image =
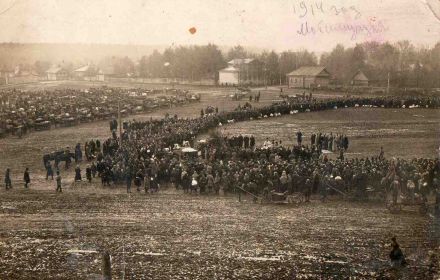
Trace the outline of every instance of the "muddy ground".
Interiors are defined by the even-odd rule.
[[[42,157],[43,152],[83,143],[91,138],[105,139],[109,134],[107,120],[73,127],[32,133],[21,138],[9,137],[0,140],[0,279],[98,279],[101,272],[100,250],[107,249],[112,257],[114,279],[348,279],[378,279],[382,274],[391,277],[387,267],[388,244],[390,236],[397,235],[410,264],[398,278],[415,279],[430,279],[435,276],[429,265],[437,263],[430,254],[438,251],[438,230],[431,216],[420,216],[415,208],[407,208],[399,215],[387,213],[382,204],[346,202],[336,198],[324,205],[316,199],[310,204],[297,206],[259,205],[248,201],[239,203],[235,196],[219,197],[183,195],[181,191],[165,188],[159,194],[151,195],[134,191],[128,196],[121,185],[103,189],[98,182],[73,184],[73,170],[62,171],[64,190],[62,194],[55,194],[55,183],[44,179]],[[438,146],[439,110],[423,110],[345,109],[341,110],[304,114],[236,124],[226,128],[233,132],[252,132],[260,142],[266,137],[280,137],[284,142],[293,141],[294,132],[300,128],[307,136],[312,131],[347,131],[351,141],[348,156],[376,154],[382,144],[387,156],[418,156],[433,157]],[[228,99],[229,91],[222,89],[196,88],[202,95],[202,102],[184,107],[165,109],[129,118],[143,119],[164,116],[166,112],[186,117],[199,115],[201,108],[215,104],[222,110],[230,110],[239,104]],[[11,167],[14,189],[6,191],[3,185],[3,170]],[[30,190],[24,190],[21,181],[24,167],[30,167],[32,181]],[[276,90],[262,91],[262,106],[278,99]]]
[[[384,273],[390,275],[387,269],[388,243],[390,237],[396,235],[411,265],[401,274],[407,279],[432,279],[430,250],[436,245],[436,231],[430,218],[420,216],[412,207],[397,215],[389,214],[381,204],[334,201],[323,203],[316,200],[309,204],[299,206],[267,205],[255,204],[249,201],[239,203],[236,197],[190,196],[168,188],[157,195],[133,192],[130,196],[121,189],[103,189],[85,184],[66,187],[62,194],[57,194],[53,191],[14,189],[10,191],[0,190],[0,216],[2,222],[0,228],[0,279],[97,279],[102,265],[100,250],[107,249],[112,257],[114,279],[155,279],[348,279],[377,279]]]

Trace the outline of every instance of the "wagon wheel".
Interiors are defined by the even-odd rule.
[[[292,195],[288,196],[288,203],[301,204],[304,200],[304,199],[303,195],[299,194],[300,195]]]
[[[391,210],[393,207],[393,203],[390,201],[386,201],[386,205],[385,205],[388,210]]]
[[[400,204],[395,204],[391,202],[390,202],[386,204],[387,208],[390,212],[391,213],[399,213],[402,209],[402,205]]]

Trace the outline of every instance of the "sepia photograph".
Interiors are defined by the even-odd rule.
[[[225,279],[357,279],[440,279],[440,0],[126,0],[0,0],[0,280],[45,279],[99,280],[158,279]]]

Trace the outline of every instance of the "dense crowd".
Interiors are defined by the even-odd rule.
[[[218,193],[219,189],[229,192],[236,191],[237,187],[255,194],[266,194],[271,191],[284,192],[302,192],[308,196],[314,192],[320,192],[324,198],[328,192],[354,193],[359,197],[365,197],[370,190],[389,191],[398,186],[403,193],[425,195],[438,187],[440,170],[438,159],[386,160],[382,149],[376,157],[348,159],[341,157],[331,160],[320,151],[324,149],[345,151],[348,147],[348,138],[342,135],[324,134],[310,134],[310,146],[302,144],[302,135],[297,134],[298,144],[292,147],[277,145],[270,147],[257,147],[241,137],[215,137],[208,142],[198,143],[195,137],[220,125],[233,121],[242,121],[298,112],[322,110],[343,107],[373,106],[389,108],[396,108],[416,106],[432,108],[437,108],[440,103],[436,98],[398,100],[394,98],[346,98],[321,101],[312,100],[295,103],[283,102],[260,108],[241,108],[231,112],[223,112],[192,119],[178,119],[177,116],[143,122],[131,122],[120,138],[115,134],[104,142],[106,147],[97,157],[98,173],[106,185],[110,182],[125,182],[129,190],[132,182],[139,188],[144,187],[148,190],[150,183],[170,183],[187,191],[212,192]],[[174,150],[175,146],[186,142],[199,150],[198,154],[182,153],[183,150]]]
[[[187,90],[166,89],[162,90],[128,89],[102,87],[84,90],[72,89],[61,89],[50,91],[46,90],[40,91],[23,91],[15,89],[0,91],[0,136],[11,133],[21,135],[31,130],[38,130],[49,129],[53,126],[69,126],[79,123],[116,117],[118,113],[118,100],[123,100],[120,104],[121,113],[125,115],[145,112],[158,107],[167,107],[199,100],[200,95],[190,94]]]
[[[345,159],[343,153],[348,147],[348,137],[341,135],[314,133],[310,134],[310,145],[304,145],[302,132],[297,132],[297,144],[289,147],[278,143],[268,146],[256,146],[254,136],[241,135],[229,137],[213,133],[210,141],[197,141],[198,136],[227,123],[238,121],[243,121],[287,114],[344,107],[372,106],[398,108],[405,106],[419,106],[431,108],[437,108],[439,104],[438,99],[415,99],[398,101],[388,98],[345,98],[329,100],[313,100],[293,102],[283,102],[260,108],[240,107],[230,112],[213,113],[192,119],[180,119],[175,116],[141,122],[133,121],[127,124],[120,136],[116,132],[119,124],[114,119],[108,124],[113,135],[104,141],[90,140],[84,144],[85,158],[91,162],[86,169],[86,177],[90,182],[95,177],[100,177],[103,185],[126,183],[129,192],[133,183],[139,190],[157,191],[161,183],[171,184],[188,192],[212,193],[245,191],[258,195],[266,195],[270,192],[292,193],[301,192],[308,199],[312,193],[320,193],[324,200],[328,193],[351,193],[360,198],[366,197],[370,191],[393,192],[393,199],[398,190],[410,197],[425,196],[439,188],[440,165],[438,159],[387,160],[383,149],[374,157]],[[68,166],[71,158],[77,162],[83,160],[81,144],[77,143],[72,154],[68,151],[62,155]],[[52,158],[44,158],[48,177],[53,178],[54,172],[51,162]],[[323,150],[330,150],[340,149],[341,155],[335,159],[329,159]],[[81,170],[78,165],[75,170],[75,181],[82,181]],[[11,185],[10,169],[5,174],[6,187]],[[57,182],[59,177],[59,167],[55,166]]]

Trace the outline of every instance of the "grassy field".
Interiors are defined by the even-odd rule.
[[[336,200],[323,204],[316,199],[310,204],[297,207],[254,204],[250,202],[238,203],[236,197],[218,197],[184,195],[179,191],[165,189],[155,195],[134,192],[128,196],[121,185],[103,189],[98,182],[73,184],[73,170],[62,171],[64,186],[63,194],[55,194],[55,182],[45,180],[42,159],[44,152],[75,145],[90,139],[104,139],[110,135],[107,120],[72,127],[32,133],[21,138],[9,137],[0,140],[0,185],[0,279],[99,279],[101,264],[100,249],[108,249],[113,258],[113,279],[150,279],[343,279],[353,275],[359,279],[377,279],[387,266],[388,246],[389,238],[396,234],[411,265],[402,273],[405,279],[430,279],[431,250],[437,251],[438,228],[430,217],[420,216],[414,208],[408,208],[399,215],[389,214],[382,204],[356,203]],[[436,110],[420,109],[404,110],[359,108],[293,115],[235,124],[223,127],[227,133],[253,133],[259,143],[267,138],[281,138],[283,142],[292,143],[295,132],[300,129],[304,132],[307,142],[312,131],[347,133],[351,141],[347,157],[376,155],[383,144],[387,157],[435,157],[438,144],[440,112]],[[162,117],[167,113],[185,117],[195,117],[208,105],[216,105],[220,110],[231,110],[239,104],[228,97],[232,90],[213,88],[194,88],[203,96],[200,103],[129,117],[141,120],[153,117]],[[7,167],[11,168],[14,188],[7,192],[3,187],[3,172]],[[32,180],[30,190],[24,190],[20,182],[25,167],[30,167]],[[274,89],[262,92],[261,106],[278,99],[278,92]],[[68,84],[49,83],[41,88],[72,86]],[[88,87],[88,83],[77,87]]]
[[[377,156],[380,151],[380,147],[383,146],[387,157],[406,158],[420,157],[435,158],[440,144],[440,110],[432,109],[394,109],[372,108],[350,108],[327,111],[305,113],[232,124],[221,128],[221,132],[226,135],[251,134],[255,135],[257,144],[262,144],[266,139],[282,140],[283,144],[290,145],[296,143],[296,131],[301,130],[304,135],[303,143],[310,146],[310,134],[319,132],[327,134],[343,134],[349,137],[350,144],[346,156],[350,158],[354,157]]]

